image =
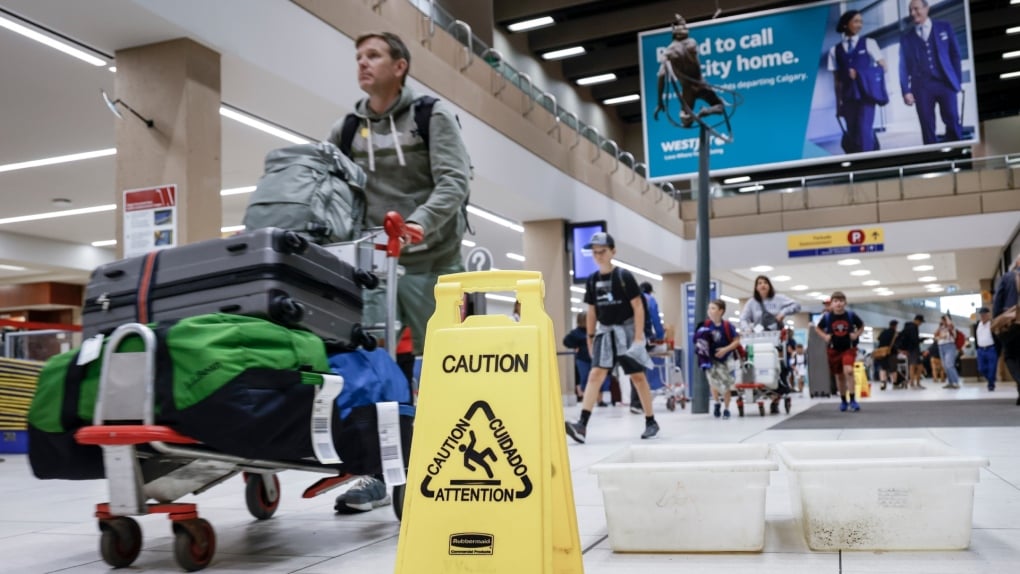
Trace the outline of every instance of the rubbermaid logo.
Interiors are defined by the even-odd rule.
[[[450,535],[449,552],[450,555],[493,555],[494,536],[486,533],[457,533]]]

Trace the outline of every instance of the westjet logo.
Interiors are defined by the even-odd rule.
[[[685,151],[699,151],[699,138],[689,138],[662,142],[660,143],[663,153],[673,153]]]

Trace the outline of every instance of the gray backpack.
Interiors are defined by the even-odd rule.
[[[322,142],[314,144],[300,144],[274,150],[268,153],[265,160],[265,172],[251,196],[243,220],[246,230],[274,227],[297,232],[315,243],[324,244],[354,240],[361,231],[365,216],[364,188],[366,180],[363,170],[331,143]]]

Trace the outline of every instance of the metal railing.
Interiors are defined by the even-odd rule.
[[[514,68],[498,50],[488,46],[472,33],[469,25],[455,18],[432,0],[407,0],[422,13],[420,30],[422,37],[421,44],[429,45],[437,27],[444,29],[465,48],[466,61],[458,65],[462,72],[474,64],[473,56],[484,62],[496,72],[490,92],[496,97],[510,84],[521,90],[526,99],[523,115],[527,117],[537,106],[552,114],[553,124],[547,133],[561,136],[563,127],[570,129],[574,135],[569,149],[575,148],[583,138],[594,144],[596,152],[591,161],[595,162],[599,160],[603,151],[613,154],[614,164],[611,174],[619,171],[621,159],[628,158],[630,162],[622,162],[631,172],[627,182],[631,183],[638,177],[645,179],[643,193],[653,186],[646,180],[646,173],[638,173],[634,159],[634,154],[621,149],[615,141],[604,138],[598,129],[581,121],[577,113],[563,109],[553,94],[536,86],[529,75]],[[655,185],[664,194],[677,200],[675,188]]]
[[[953,179],[953,193],[957,194],[959,175],[964,173],[998,169],[1008,170],[1007,186],[1014,189],[1020,182],[1012,181],[1013,175],[1012,168],[1020,168],[1020,154],[1011,154],[978,158],[954,159],[916,164],[786,178],[754,179],[731,184],[719,184],[714,186],[712,196],[717,197],[727,197],[767,193],[807,190],[811,188],[845,185],[853,187],[863,183],[894,180],[898,182],[898,199],[904,199],[904,182],[911,179],[932,179],[945,177]]]

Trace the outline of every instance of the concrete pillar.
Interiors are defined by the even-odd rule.
[[[541,272],[545,286],[545,310],[552,320],[554,327],[554,337],[557,349],[562,349],[561,342],[564,335],[574,327],[573,315],[570,311],[570,298],[569,255],[565,250],[564,220],[554,219],[528,222],[524,222],[523,247],[526,269]],[[568,398],[574,398],[574,368],[572,355],[558,355],[561,394]]]
[[[118,256],[123,256],[123,191],[173,184],[177,185],[177,245],[218,237],[222,223],[220,191],[221,183],[220,54],[189,39],[182,38],[159,43],[120,50],[115,53],[117,67],[114,97],[122,100],[143,116],[155,122],[151,129],[124,109],[123,119],[116,119],[117,169],[116,184]]]

